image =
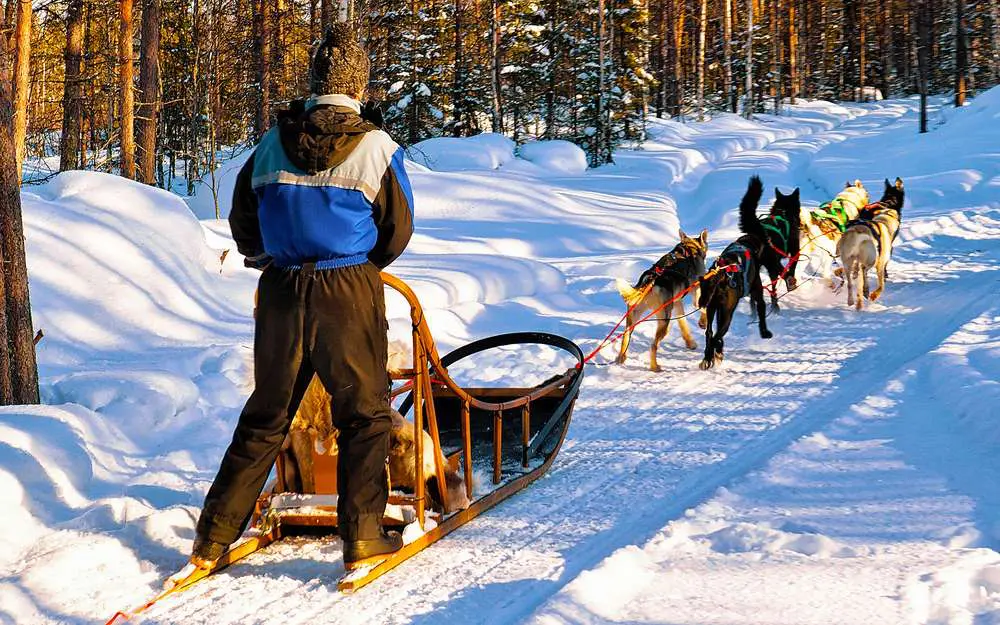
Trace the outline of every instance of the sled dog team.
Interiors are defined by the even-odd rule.
[[[616,285],[628,308],[617,364],[624,364],[634,326],[648,316],[656,320],[656,329],[650,348],[650,369],[658,372],[657,353],[659,343],[666,337],[671,319],[676,318],[687,347],[694,350],[697,346],[684,315],[683,296],[690,293],[694,304],[702,310],[698,325],[706,331],[705,352],[699,367],[706,369],[723,360],[724,340],[739,301],[747,295],[762,339],[773,337],[767,327],[764,291],[769,292],[772,308],[778,310],[777,285],[783,279],[789,291],[796,287],[796,268],[800,258],[822,256],[839,259],[840,267],[833,272],[846,280],[849,305],[862,309],[863,296],[876,301],[885,289],[887,266],[900,225],[904,199],[903,181],[897,177],[893,185],[887,178],[882,198],[873,204],[861,182],[848,183],[834,199],[813,210],[801,209],[798,187],[788,196],[775,188],[775,201],[766,217],[758,217],[757,208],[764,191],[760,177],[752,176],[739,208],[739,229],[743,234],[725,248],[712,265],[706,269],[708,230],[693,238],[680,231],[680,242],[641,275],[633,287],[620,278]],[[874,268],[879,283],[876,290],[869,292],[867,271]],[[765,270],[770,281],[765,285],[760,276],[761,269]]]

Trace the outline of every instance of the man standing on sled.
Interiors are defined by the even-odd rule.
[[[403,544],[398,532],[384,533],[381,523],[388,495],[386,467],[391,423],[387,372],[387,326],[381,270],[400,256],[412,234],[413,201],[400,147],[384,132],[361,117],[361,102],[369,79],[369,58],[347,25],[338,24],[328,31],[311,60],[310,85],[313,96],[278,114],[278,125],[267,132],[238,176],[229,220],[234,238],[247,266],[261,269],[254,346],[255,390],[246,404],[198,521],[191,563],[209,569],[241,533],[250,516],[305,391],[315,372],[332,396],[334,425],[338,428],[338,528],[344,544],[344,562],[349,570],[398,550]]]

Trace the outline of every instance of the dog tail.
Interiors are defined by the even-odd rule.
[[[627,282],[620,278],[616,278],[616,286],[622,298],[629,307],[636,305],[642,298],[643,294],[642,290],[633,287]]]
[[[747,190],[740,204],[739,213],[739,227],[741,232],[757,236],[763,240],[767,237],[764,229],[755,213],[763,193],[763,186],[759,177],[755,175],[750,178]]]

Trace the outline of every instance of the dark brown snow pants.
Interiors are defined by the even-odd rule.
[[[378,269],[370,263],[327,270],[267,268],[260,278],[254,349],[255,389],[241,413],[231,442],[207,497],[196,529],[199,536],[228,545],[239,536],[264,485],[314,371],[332,396],[333,423],[338,429],[338,511],[340,536],[349,541],[377,538],[388,494],[386,469],[391,423],[387,369],[387,334],[383,286]]]

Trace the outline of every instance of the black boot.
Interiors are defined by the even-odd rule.
[[[214,568],[217,562],[228,549],[229,545],[212,541],[208,539],[200,537],[196,537],[193,544],[190,562],[199,568],[208,569]]]
[[[386,559],[390,555],[404,547],[400,532],[390,531],[377,538],[369,540],[343,541],[343,554],[346,570],[351,571],[378,563]]]

